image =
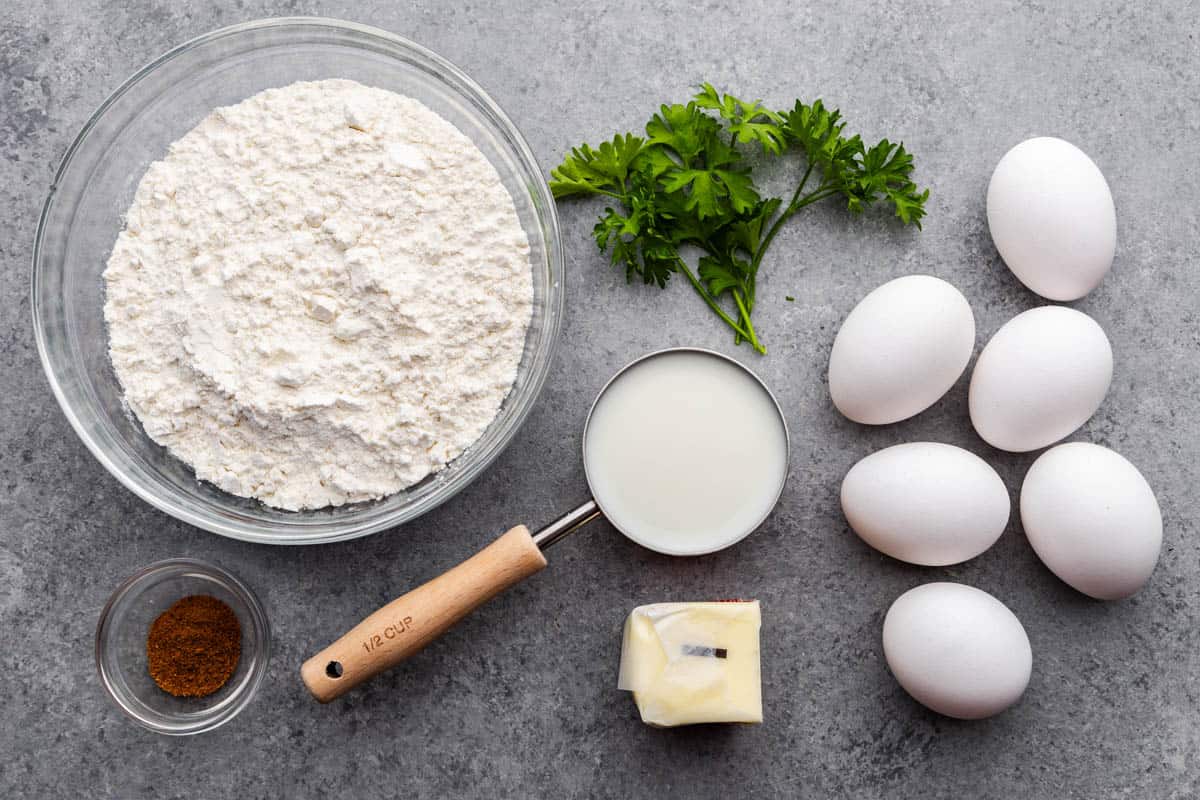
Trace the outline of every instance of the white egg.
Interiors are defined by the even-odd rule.
[[[919,565],[942,566],[963,562],[986,551],[1005,530],[1011,509],[1007,489],[996,471],[976,455],[955,446],[940,443],[920,442],[895,445],[867,456],[852,467],[841,485],[841,503],[850,526],[867,544],[896,559]]]
[[[1107,600],[1124,598],[1138,591],[1150,576],[1158,560],[1162,541],[1162,518],[1154,493],[1138,469],[1121,455],[1101,446],[1088,443],[1067,443],[1051,449],[1037,459],[1027,473],[1020,495],[1021,520],[1031,545],[1044,564],[1067,584],[1094,598]]]
[[[1108,272],[1113,262],[1116,240],[1116,217],[1111,191],[1101,171],[1085,153],[1068,142],[1052,137],[1037,137],[1022,142],[1010,150],[997,164],[987,190],[987,217],[992,239],[1005,263],[1022,283],[1038,294],[1051,300],[1066,301],[1080,298],[1096,287]]]
[[[1098,410],[1112,380],[1113,358],[1110,344],[1099,324],[1081,312],[1058,306],[1044,306],[1021,313],[1001,327],[984,348],[976,362],[969,389],[970,418],[978,434],[991,445],[1006,451],[1025,452],[1045,447],[1072,433]]]
[[[951,284],[932,276],[914,275],[891,280],[868,294],[848,315],[834,340],[829,365],[829,386],[834,406],[852,421],[875,425],[892,423],[914,416],[933,404],[952,387],[966,367],[974,347],[975,325],[969,303]]]
[[[1018,700],[1029,683],[1033,658],[1028,637],[1019,620],[1005,605],[988,593],[962,584],[939,582],[922,585],[902,594],[891,606],[883,624],[883,646],[887,663],[898,682],[913,698],[937,713],[962,719],[980,719],[1000,713]]]

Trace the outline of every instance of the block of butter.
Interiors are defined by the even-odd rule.
[[[625,623],[618,687],[631,692],[644,723],[661,727],[718,722],[761,723],[762,715],[759,636],[761,619],[758,601],[733,601],[725,602],[663,603],[636,607]]]

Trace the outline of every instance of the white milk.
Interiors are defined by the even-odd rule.
[[[628,537],[657,551],[678,555],[701,554],[732,544],[758,526],[774,506],[787,474],[786,428],[775,403],[764,387],[748,371],[715,354],[684,350],[656,354],[624,371],[600,396],[589,420],[584,443],[585,468],[593,495],[607,518]]]

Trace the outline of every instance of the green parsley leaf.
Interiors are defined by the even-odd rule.
[[[787,144],[786,136],[780,125],[784,120],[781,115],[762,106],[759,100],[749,103],[726,94],[722,96],[710,83],[703,83],[701,92],[695,95],[694,102],[702,108],[716,110],[729,124],[729,130],[739,144],[759,143],[764,153],[775,155],[782,153]]]
[[[550,187],[556,197],[563,197],[575,194],[597,194],[622,191],[630,167],[642,149],[645,141],[631,134],[618,134],[611,141],[602,143],[596,150],[585,144],[573,149],[571,155],[551,173]]]
[[[716,145],[720,127],[718,122],[705,114],[693,102],[686,105],[663,105],[658,113],[645,125],[650,144],[667,148],[674,153],[682,167],[689,167],[703,154],[713,157],[707,152]]]
[[[851,206],[852,210],[860,211],[862,207],[881,199],[891,202],[897,215],[903,223],[921,227],[920,221],[925,214],[924,205],[929,196],[929,190],[921,191],[911,179],[911,174],[914,168],[913,160],[902,144],[893,144],[885,139],[863,153],[854,175],[854,182],[847,193],[852,203],[857,199],[857,207]]]
[[[858,136],[847,138],[841,135],[845,127],[839,111],[827,109],[819,98],[811,106],[797,100],[792,111],[784,113],[784,132],[790,142],[802,148],[809,163],[828,172],[835,172],[849,166],[862,148],[861,141]]]

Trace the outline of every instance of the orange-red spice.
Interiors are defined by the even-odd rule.
[[[147,640],[147,652],[149,673],[158,686],[172,695],[183,697],[201,697],[214,693],[226,683],[236,670],[241,648],[241,627],[235,612],[223,601],[207,595],[191,595],[178,600],[157,618],[151,626]]]

